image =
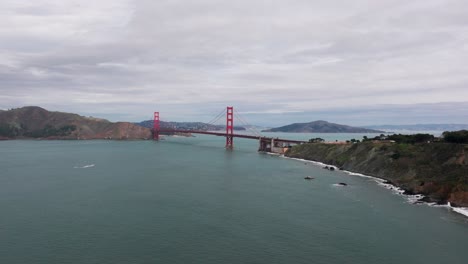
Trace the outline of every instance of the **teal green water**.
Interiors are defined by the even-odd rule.
[[[236,150],[228,151],[223,148],[224,138],[201,136],[194,138],[171,138],[162,142],[141,141],[0,141],[0,263],[276,263],[467,263],[468,219],[448,209],[409,204],[405,199],[378,185],[371,179],[348,175],[341,172],[331,172],[311,164],[255,152],[258,144],[254,141],[235,139]],[[345,181],[350,186],[338,188],[332,184]],[[303,176],[313,175],[316,180],[304,181]],[[329,134],[327,140],[339,136]]]

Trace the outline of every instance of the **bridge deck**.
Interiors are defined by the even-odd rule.
[[[234,134],[231,136],[239,138],[253,139],[260,140],[260,139],[265,140],[269,140],[274,139],[275,142],[296,143],[295,144],[307,143],[307,141],[295,140],[277,138],[269,137],[265,137],[255,136],[240,134]],[[189,130],[161,130],[158,132],[163,133],[185,133],[202,134],[220,136],[226,137],[226,133],[218,132],[205,131]]]

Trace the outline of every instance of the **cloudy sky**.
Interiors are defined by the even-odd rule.
[[[179,121],[208,121],[226,106],[231,105],[252,123],[264,125],[282,125],[287,123],[320,119],[354,125],[428,123],[468,123],[468,0],[282,0],[239,0],[233,1],[209,0],[0,0],[0,110],[29,105],[37,105],[52,110],[71,112],[117,120],[137,121],[151,118],[152,112],[159,110],[163,119]]]

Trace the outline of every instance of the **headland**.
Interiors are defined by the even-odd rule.
[[[360,143],[339,144],[311,143],[294,146],[284,155],[287,157],[296,158],[320,162],[336,166],[340,169],[363,174],[383,179],[394,185],[403,189],[408,194],[421,194],[425,196],[422,201],[443,204],[450,202],[452,206],[468,207],[468,154],[468,145],[440,142],[414,144],[382,142],[362,142]]]

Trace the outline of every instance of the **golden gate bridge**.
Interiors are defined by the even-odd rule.
[[[225,137],[227,141],[225,145],[226,149],[234,149],[234,138],[241,138],[259,140],[259,147],[258,151],[266,152],[283,153],[293,145],[307,143],[307,141],[296,140],[263,136],[261,133],[255,131],[256,135],[239,134],[234,133],[234,107],[229,106],[226,108],[225,121],[225,132],[220,132],[200,130],[186,129],[179,129],[161,128],[160,123],[160,112],[154,112],[153,125],[152,131],[154,140],[158,141],[161,134],[186,133],[191,134],[201,134]],[[223,115],[219,114],[207,124],[212,124],[219,120]],[[243,120],[238,114],[237,116],[239,120]]]

